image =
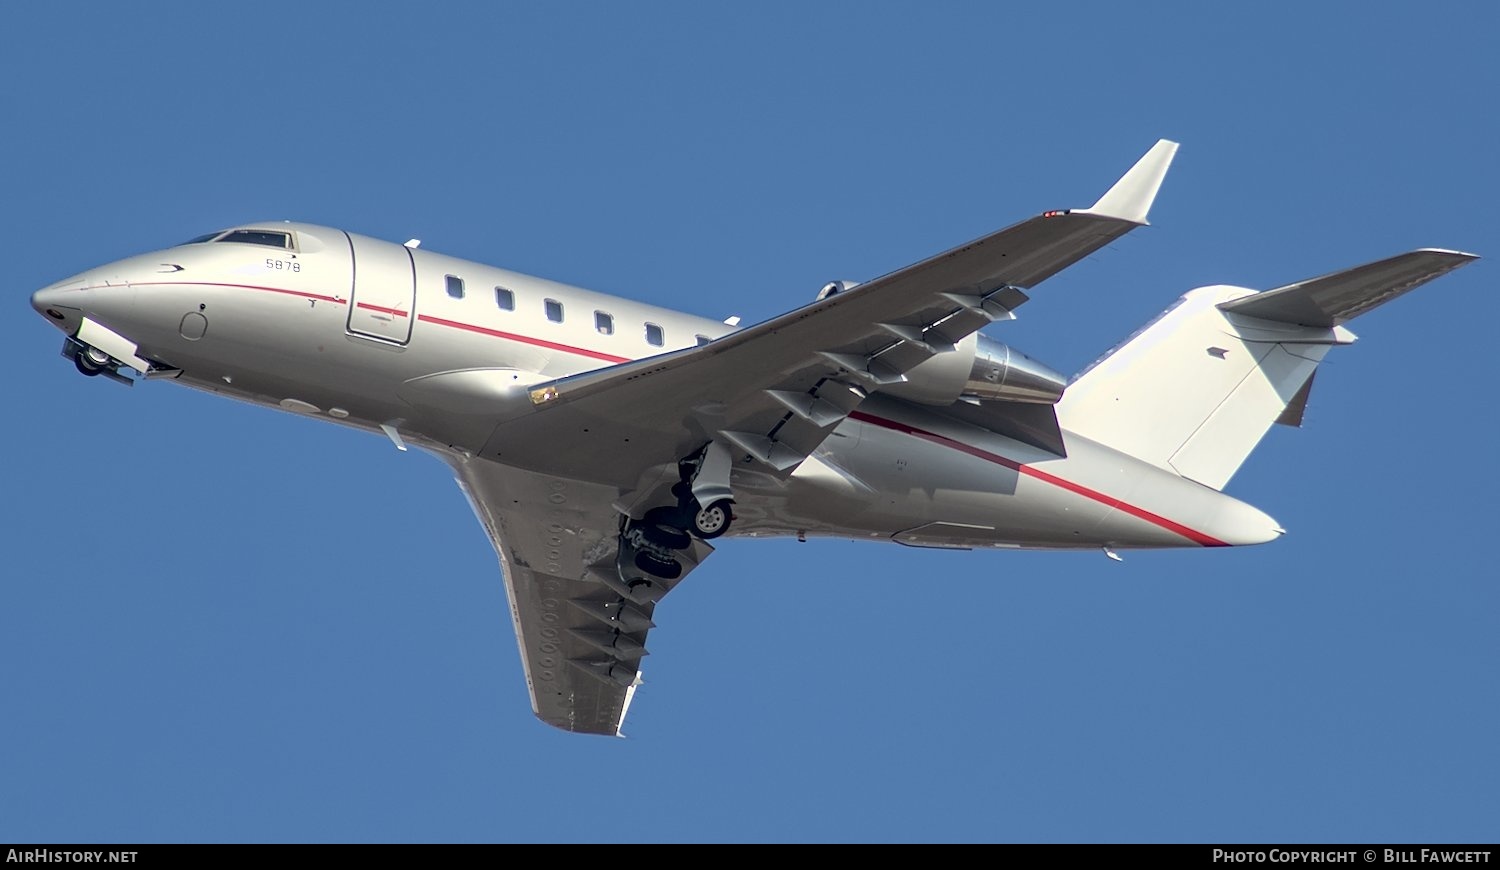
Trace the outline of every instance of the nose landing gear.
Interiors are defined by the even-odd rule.
[[[72,361],[78,372],[89,377],[103,376],[108,379],[130,386],[134,383],[133,379],[120,372],[122,363],[105,351],[71,337],[65,340],[62,350],[62,356]]]
[[[73,356],[73,360],[78,371],[87,376],[96,376],[103,373],[118,370],[119,364],[113,360],[108,354],[96,348],[82,344]]]
[[[136,342],[85,315],[74,332],[64,339],[61,355],[73,363],[79,372],[88,377],[102,376],[130,387],[136,379],[175,378],[181,374],[181,370],[146,357]]]

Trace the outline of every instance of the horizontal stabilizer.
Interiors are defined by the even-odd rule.
[[[1422,249],[1223,303],[1218,306],[1223,311],[1291,324],[1329,328],[1337,326],[1475,259],[1477,255],[1441,249]]]

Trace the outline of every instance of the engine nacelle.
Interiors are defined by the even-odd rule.
[[[816,297],[816,302],[858,286],[861,282],[849,280],[830,281],[822,287]]]
[[[937,354],[906,373],[906,381],[881,387],[881,393],[930,405],[945,406],[961,399],[996,400],[1056,405],[1068,384],[1066,377],[1043,364],[997,340],[975,333],[960,341],[953,351]]]

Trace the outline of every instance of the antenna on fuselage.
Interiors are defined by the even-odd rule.
[[[411,249],[415,249],[419,247],[421,243],[421,239],[413,238],[408,240],[404,243],[404,247]]]

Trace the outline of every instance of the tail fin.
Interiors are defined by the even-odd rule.
[[[1229,286],[1202,287],[1187,293],[1171,308],[1075,378],[1056,409],[1063,429],[1115,448],[1213,488],[1222,489],[1275,422],[1298,425],[1314,371],[1331,346],[1353,343],[1356,337],[1342,323],[1475,259],[1475,255],[1435,249],[1424,249],[1260,293]]]

